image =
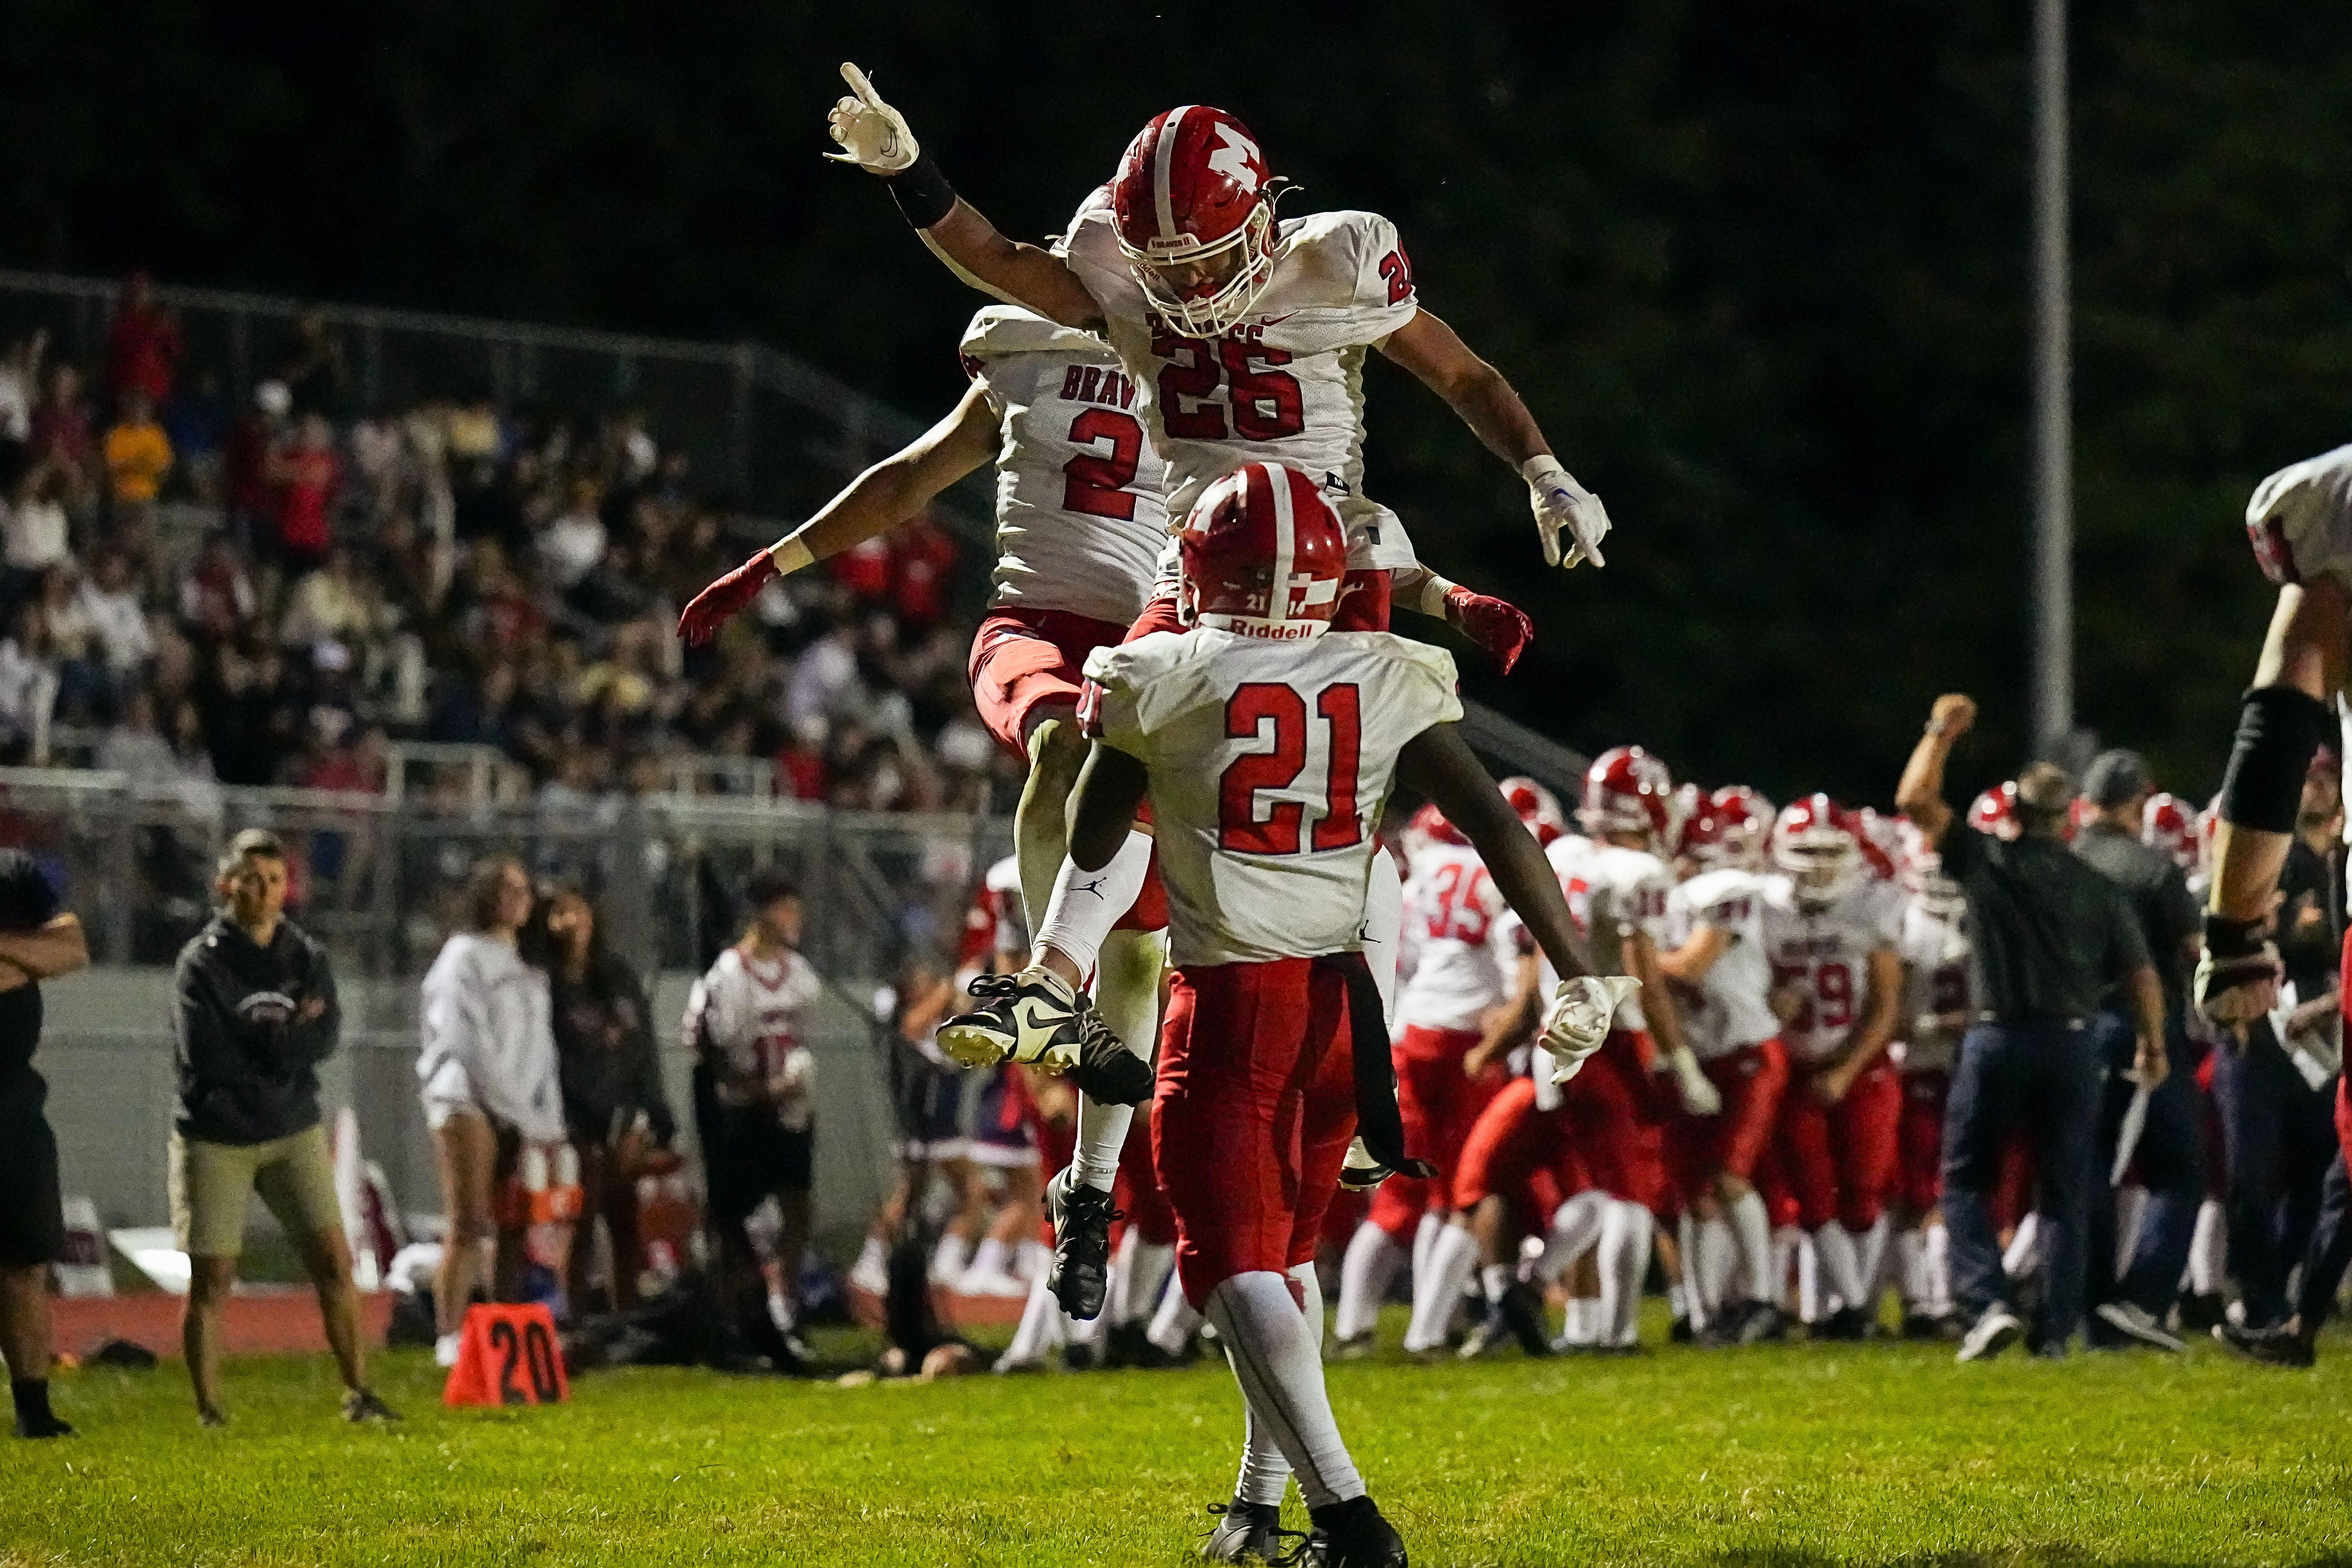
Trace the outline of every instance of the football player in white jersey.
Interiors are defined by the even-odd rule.
[[[1820,794],[1784,807],[1774,826],[1770,852],[1775,872],[1765,886],[1764,932],[1777,987],[1786,986],[1795,1007],[1780,1032],[1792,1061],[1775,1146],[1780,1174],[1792,1187],[1802,1227],[1811,1236],[1823,1283],[1840,1305],[1811,1329],[1816,1338],[1859,1339],[1869,1333],[1865,1302],[1885,1241],[1884,1205],[1894,1166],[1902,1092],[1886,1050],[1898,1030],[1904,994],[1899,942],[1903,902],[1899,887],[1872,873],[1856,816]]]
[[[1659,959],[1662,971],[1679,984],[1692,1050],[1723,1101],[1716,1116],[1683,1116],[1670,1126],[1670,1145],[1684,1207],[1681,1234],[1685,1300],[1705,1343],[1752,1343],[1783,1334],[1780,1282],[1774,1273],[1770,1218],[1754,1179],[1772,1140],[1789,1076],[1788,1058],[1771,1003],[1772,975],[1762,927],[1764,868],[1773,815],[1769,804],[1747,787],[1730,784],[1699,800],[1682,833],[1680,859],[1692,872],[1673,893],[1678,944]],[[1746,1288],[1735,1301],[1728,1286],[1735,1263]]]
[[[1922,843],[1909,847],[1905,873],[1912,892],[1903,920],[1900,945],[1906,980],[1896,1184],[1895,1271],[1905,1304],[1904,1336],[1916,1339],[1957,1339],[1959,1327],[1952,1313],[1947,1240],[1939,1213],[1944,1111],[1959,1043],[1978,1013],[1972,946],[1965,928],[1966,902],[1959,888],[1941,872],[1939,857]]]
[[[1404,885],[1403,942],[1409,954],[1392,1019],[1400,1107],[1408,1143],[1437,1168],[1433,1182],[1395,1176],[1381,1184],[1342,1259],[1340,1297],[1335,1314],[1335,1360],[1369,1352],[1374,1321],[1396,1268],[1412,1256],[1417,1312],[1432,1282],[1429,1251],[1449,1215],[1456,1160],[1476,1119],[1508,1080],[1497,1052],[1482,1050],[1486,1016],[1508,997],[1518,966],[1506,901],[1466,837],[1433,803],[1420,808],[1408,833],[1409,868]],[[1558,828],[1543,822],[1549,796],[1530,780],[1514,778],[1499,787],[1541,844]]]
[[[1203,1555],[1234,1562],[1272,1555],[1285,1482],[1295,1473],[1328,1565],[1404,1564],[1404,1545],[1369,1497],[1331,1416],[1318,1351],[1324,1319],[1312,1260],[1351,1133],[1392,1170],[1429,1174],[1404,1149],[1378,986],[1363,956],[1363,910],[1381,810],[1398,779],[1428,794],[1478,847],[1488,871],[1564,975],[1539,1043],[1570,1073],[1602,1043],[1611,1013],[1631,983],[1585,973],[1568,910],[1536,845],[1455,732],[1461,710],[1447,654],[1383,634],[1330,630],[1346,560],[1342,529],[1310,477],[1280,464],[1249,463],[1206,489],[1181,536],[1188,635],[1155,635],[1091,656],[1087,731],[1097,738],[1073,805],[1072,857],[1081,868],[1100,868],[1117,851],[1148,791],[1170,898],[1172,989],[1159,1056],[1153,1153],[1178,1224],[1178,1273],[1186,1296],[1216,1325],[1244,1396],[1249,1432],[1240,1481]]]

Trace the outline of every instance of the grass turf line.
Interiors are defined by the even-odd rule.
[[[1240,1426],[1238,1397],[1221,1363],[1174,1373],[1058,1374],[858,1390],[658,1369],[583,1375],[567,1408],[445,1412],[429,1356],[410,1351],[382,1358],[377,1386],[409,1419],[390,1430],[341,1426],[331,1363],[322,1358],[239,1361],[226,1370],[231,1428],[199,1430],[176,1363],[147,1374],[93,1368],[58,1380],[57,1403],[83,1435],[54,1444],[0,1441],[0,1563],[1171,1563],[1189,1561],[1209,1503],[1229,1495]],[[2352,1560],[2352,1334],[2330,1334],[2314,1373],[2251,1368],[2204,1344],[2176,1359],[2137,1353],[1955,1368],[1948,1348],[1884,1344],[1662,1352],[1637,1360],[1416,1365],[1394,1354],[1330,1369],[1334,1400],[1355,1455],[1420,1563],[2303,1564]],[[1294,1493],[1286,1523],[1306,1524]]]

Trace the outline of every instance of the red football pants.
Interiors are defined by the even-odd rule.
[[[1925,1069],[1904,1074],[1901,1079],[1903,1100],[1898,1126],[1898,1203],[1909,1216],[1923,1216],[1936,1208],[1940,1199],[1941,1149],[1945,1110],[1950,1081],[1948,1070]]]
[[[1409,1246],[1424,1210],[1448,1208],[1462,1151],[1479,1116],[1501,1090],[1506,1080],[1498,1066],[1476,1079],[1464,1074],[1462,1060],[1482,1037],[1478,1030],[1446,1030],[1409,1025],[1392,1049],[1406,1152],[1429,1161],[1439,1172],[1433,1180],[1391,1176],[1374,1192],[1369,1218],[1401,1244]]]
[[[1795,1199],[1799,1224],[1812,1231],[1835,1221],[1856,1234],[1871,1228],[1881,1215],[1894,1170],[1903,1096],[1893,1065],[1882,1059],[1857,1077],[1836,1105],[1824,1105],[1813,1094],[1812,1080],[1817,1069],[1810,1064],[1795,1064],[1786,1090],[1774,1152],[1780,1175]]]
[[[1150,1125],[1150,1109],[1148,1105],[1140,1110],[1140,1125],[1133,1125],[1123,1146],[1114,1184],[1115,1203],[1124,1214],[1127,1226],[1139,1231],[1143,1242],[1165,1246],[1176,1241],[1176,1222],[1160,1184],[1155,1169]]]
[[[1723,1173],[1751,1181],[1772,1140],[1790,1072],[1786,1049],[1777,1037],[1726,1054],[1703,1064],[1703,1071],[1720,1095],[1723,1108],[1714,1117],[1694,1117],[1677,1106],[1668,1125],[1668,1142],[1677,1190],[1686,1206],[1712,1189],[1716,1178]]]
[[[1331,1201],[1356,1120],[1345,976],[1339,966],[1298,957],[1266,963],[1185,967],[1175,971],[1160,1049],[1152,1134],[1154,1163],[1177,1227],[1177,1267],[1188,1300],[1199,1310],[1217,1283],[1244,1271],[1281,1272],[1314,1258],[1324,1214]]]

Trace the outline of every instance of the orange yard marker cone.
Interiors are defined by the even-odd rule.
[[[444,1405],[552,1404],[568,1401],[568,1380],[551,1315],[543,1303],[524,1305],[488,1304],[471,1306],[463,1322],[459,1356],[444,1388]]]

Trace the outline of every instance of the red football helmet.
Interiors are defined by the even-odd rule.
[[[1255,461],[1224,475],[1204,491],[1178,535],[1181,563],[1178,605],[1180,618],[1188,623],[1271,640],[1305,640],[1328,630],[1347,568],[1347,547],[1341,525],[1312,479],[1286,465]]]
[[[1567,834],[1566,818],[1555,796],[1533,779],[1521,775],[1514,775],[1499,782],[1498,787],[1523,822],[1536,837],[1539,844],[1546,846]]]
[[[1587,770],[1578,820],[1591,834],[1627,833],[1643,835],[1655,841],[1671,845],[1678,826],[1673,802],[1675,786],[1664,763],[1638,746],[1619,746],[1602,753]]]
[[[1774,816],[1770,804],[1751,787],[1735,784],[1723,786],[1699,800],[1684,829],[1680,849],[1704,869],[1731,867],[1753,871],[1764,868]]]
[[[1969,827],[2005,840],[2017,839],[2021,831],[2016,814],[2017,792],[2015,783],[2011,781],[1988,789],[1979,795],[1969,809],[1966,822]]]
[[[1234,115],[1212,107],[1185,104],[1156,116],[1129,144],[1110,186],[1113,217],[1122,253],[1150,307],[1187,336],[1222,337],[1248,316],[1274,273],[1274,192],[1258,142]]]
[[[1784,807],[1774,823],[1770,844],[1771,864],[1792,880],[1801,905],[1817,908],[1832,904],[1852,889],[1865,873],[1864,837],[1857,816],[1819,792]]]
[[[2197,816],[2186,802],[2168,793],[2159,792],[2151,795],[2143,805],[2142,842],[2165,852],[2184,872],[2193,872],[2200,863],[2200,836]]]
[[[1424,840],[1456,845],[1467,844],[1468,840],[1451,822],[1433,801],[1423,805],[1414,813],[1408,825],[1407,833],[1409,837],[1416,836]]]

